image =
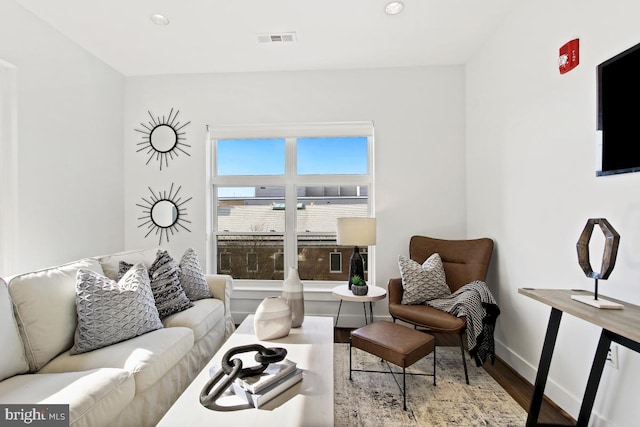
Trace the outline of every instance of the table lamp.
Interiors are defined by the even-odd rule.
[[[376,244],[376,219],[364,217],[346,217],[337,219],[337,244],[343,246],[355,246],[350,260],[349,283],[349,289],[351,289],[352,283],[352,278],[357,275],[364,280],[364,267],[359,248],[361,246],[371,246]]]

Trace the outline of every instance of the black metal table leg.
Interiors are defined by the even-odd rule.
[[[366,325],[368,324],[367,320],[366,303],[367,302],[363,302],[363,308],[364,312],[365,324]]]
[[[582,403],[577,421],[576,426],[582,426],[586,427],[588,424],[599,384],[604,367],[611,342],[611,338],[606,330],[602,330],[599,342],[597,347]]]
[[[561,319],[562,315],[562,311],[552,308],[548,324],[540,360],[536,377],[534,390],[530,405],[529,411],[526,423],[526,427],[533,427],[537,425],[539,415],[543,399],[547,379]]]
[[[373,323],[373,312],[372,303],[370,300],[369,304],[370,312],[370,323]]]
[[[341,308],[341,306],[343,301],[344,300],[340,299],[340,302],[338,311],[334,327],[337,327],[339,316]]]

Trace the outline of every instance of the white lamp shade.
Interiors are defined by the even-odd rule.
[[[337,218],[337,245],[360,246],[371,246],[376,244],[376,218],[355,217]]]

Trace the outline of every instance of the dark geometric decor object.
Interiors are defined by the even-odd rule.
[[[607,220],[603,218],[592,218],[587,221],[584,229],[579,238],[577,245],[578,262],[587,277],[595,279],[595,286],[594,299],[598,300],[598,279],[606,280],[611,273],[615,265],[619,243],[620,236]],[[590,261],[589,244],[595,224],[598,224],[605,237],[605,244],[600,272],[593,272]]]
[[[191,197],[185,200],[181,200],[178,196],[181,186],[173,193],[174,186],[173,182],[168,193],[166,191],[155,193],[149,186],[148,188],[152,197],[148,200],[142,197],[145,204],[135,204],[143,209],[143,216],[137,219],[143,221],[137,228],[145,226],[149,230],[145,236],[145,238],[153,232],[159,236],[159,245],[162,245],[163,235],[168,243],[169,241],[169,233],[173,234],[178,232],[180,227],[185,230],[191,232],[181,223],[190,223],[192,222],[184,218],[187,214],[183,205],[192,199]]]
[[[587,277],[597,279],[607,280],[615,265],[620,236],[607,220],[603,218],[593,218],[588,220],[576,246],[577,250],[579,263]],[[594,272],[590,263],[589,248],[589,244],[595,224],[598,224],[605,237],[605,244],[600,273]]]
[[[159,162],[160,170],[162,170],[163,164],[168,167],[168,160],[178,156],[178,151],[190,156],[182,147],[190,147],[190,145],[184,143],[185,137],[185,132],[180,130],[190,124],[190,121],[181,125],[177,118],[179,113],[178,109],[173,115],[173,107],[167,117],[163,116],[154,117],[150,111],[147,111],[151,119],[147,124],[139,123],[145,129],[133,129],[143,134],[142,139],[137,145],[141,147],[136,151],[139,152],[145,150],[149,157],[146,163],[148,165],[151,160],[154,159]]]

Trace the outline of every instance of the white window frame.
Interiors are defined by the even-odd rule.
[[[216,235],[225,233],[216,229],[217,225],[216,187],[285,186],[285,200],[296,200],[296,186],[360,185],[368,187],[368,215],[373,218],[375,209],[374,170],[374,128],[372,122],[342,122],[335,123],[263,125],[219,126],[208,127],[207,170],[209,181],[207,196],[209,199],[207,205],[207,234],[208,242],[207,271],[215,273],[217,256]],[[367,137],[368,173],[355,175],[297,175],[296,152],[296,138],[313,138],[314,137]],[[216,171],[217,161],[217,141],[231,139],[272,139],[285,138],[285,174],[275,176],[265,175],[218,176]],[[297,203],[285,203],[285,230],[284,234],[285,272],[292,266],[297,266],[297,234],[287,231],[296,229]],[[273,280],[252,280],[233,279],[238,289],[281,289],[281,281]],[[330,289],[343,281],[305,281],[305,289]],[[369,283],[375,283],[375,268],[370,268],[368,275]],[[374,246],[369,251],[369,262],[374,265]]]
[[[19,226],[18,221],[18,191],[17,187],[18,179],[17,173],[18,167],[17,120],[17,67],[0,59],[0,150],[1,154],[0,159],[0,276],[8,276],[14,273],[16,268],[16,256]]]
[[[360,254],[363,261],[364,266],[363,266],[365,274],[366,273],[368,273],[369,261],[369,252],[367,251],[361,251]],[[365,260],[366,258],[366,262]]]

